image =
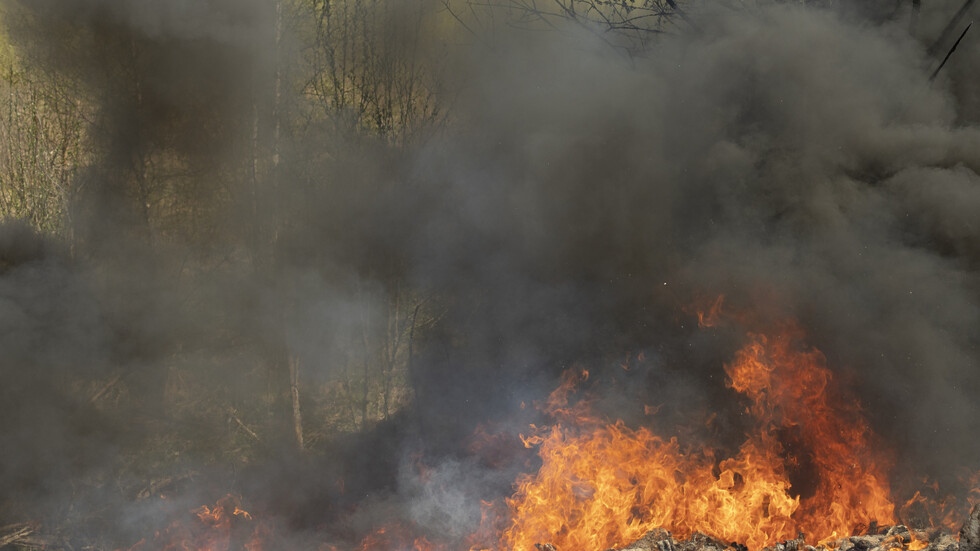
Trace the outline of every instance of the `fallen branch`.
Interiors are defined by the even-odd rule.
[[[189,471],[189,472],[152,481],[144,488],[137,493],[136,500],[143,500],[163,489],[176,483],[199,475],[196,471]]]
[[[234,408],[229,408],[229,414],[232,420],[234,420],[239,427],[258,442],[261,442],[261,438],[238,417],[236,412]]]
[[[47,536],[36,534],[30,534],[22,537],[13,543],[19,548],[34,550],[57,551],[74,551],[74,549],[67,539],[57,536]]]
[[[21,523],[0,527],[0,548],[17,542],[27,537],[35,531],[35,527],[27,523]]]
[[[107,392],[121,380],[125,372],[123,372],[118,374],[113,377],[94,394],[91,396],[89,403],[94,404]]]

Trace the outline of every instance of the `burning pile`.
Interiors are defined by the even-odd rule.
[[[945,534],[932,534],[932,538],[927,539],[930,534],[911,530],[901,524],[877,533],[854,536],[834,542],[834,546],[840,551],[882,551],[902,549],[914,550],[951,551],[975,549],[971,543],[958,543],[952,536]],[[687,540],[680,542],[674,539],[668,531],[655,529],[639,540],[620,550],[623,551],[719,551],[732,548],[743,549],[738,545],[727,545],[713,538],[697,533]],[[765,549],[773,551],[816,551],[817,547],[807,544],[803,538],[799,538],[778,543]]]
[[[546,409],[556,422],[523,438],[526,446],[538,446],[542,464],[538,473],[521,476],[514,496],[507,500],[508,520],[495,549],[605,549],[627,545],[655,529],[668,529],[680,537],[704,542],[699,547],[722,546],[715,539],[754,549],[769,548],[792,551],[804,547],[803,535],[816,544],[843,550],[900,547],[915,550],[928,546],[947,549],[954,540],[897,527],[896,503],[889,487],[889,459],[862,414],[857,400],[835,381],[822,353],[806,345],[804,332],[791,321],[767,330],[748,334],[746,343],[725,368],[729,387],[749,399],[743,413],[754,418],[755,431],[747,435],[736,456],[722,458],[713,448],[688,449],[676,438],[664,438],[645,428],[631,428],[621,421],[608,423],[592,414],[588,399],[572,402],[574,388],[588,373],[570,373],[548,400]],[[654,532],[628,549],[676,549],[679,544],[666,532]],[[952,511],[946,510],[945,526],[952,529]],[[879,532],[878,526],[892,527]]]

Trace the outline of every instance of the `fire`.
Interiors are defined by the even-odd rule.
[[[570,376],[551,395],[545,408],[557,421],[552,427],[538,428],[521,440],[537,447],[542,463],[539,472],[519,478],[515,495],[506,501],[510,519],[499,538],[499,549],[533,549],[535,544],[549,543],[559,550],[605,549],[623,546],[655,528],[663,527],[684,538],[697,531],[756,549],[804,534],[827,541],[844,537],[873,522],[894,523],[895,509],[887,481],[888,462],[874,451],[873,435],[856,402],[838,387],[822,353],[805,345],[803,332],[793,323],[785,323],[771,331],[752,333],[730,363],[724,366],[730,388],[748,398],[745,410],[756,426],[733,457],[717,457],[713,449],[688,450],[674,438],[664,438],[645,428],[630,428],[621,421],[608,423],[592,414],[587,400],[570,403],[578,378]],[[719,316],[717,302],[709,316],[715,324]],[[794,489],[791,478],[805,488]]]
[[[818,350],[801,348],[803,332],[793,324],[786,324],[781,331],[772,335],[756,334],[750,336],[750,342],[738,353],[734,362],[726,366],[731,388],[748,396],[752,403],[749,409],[760,422],[763,434],[772,435],[779,431],[789,431],[807,457],[792,457],[792,461],[809,461],[809,476],[817,483],[813,495],[802,500],[797,518],[799,530],[822,537],[839,537],[851,534],[857,527],[873,521],[890,524],[895,521],[895,507],[890,494],[887,473],[888,462],[873,451],[881,448],[871,443],[873,434],[854,399],[843,395],[842,390],[835,385],[823,355]],[[777,441],[767,449],[773,460],[778,461],[785,451]]]
[[[141,551],[145,549],[168,551],[224,551],[230,548],[234,536],[244,528],[248,537],[239,543],[241,549],[248,551],[260,551],[264,550],[265,528],[262,524],[252,525],[252,515],[241,507],[241,499],[231,493],[219,499],[214,505],[203,505],[190,511],[192,517],[175,521],[166,528],[156,533],[150,543],[143,539],[127,551]],[[243,521],[246,526],[239,526]]]
[[[423,536],[413,536],[411,530],[398,524],[378,528],[374,533],[365,537],[357,548],[358,551],[391,551],[395,550],[416,551],[448,551],[447,547],[433,543]]]
[[[937,484],[927,485],[897,508],[888,484],[890,462],[855,399],[834,376],[823,353],[807,344],[804,331],[794,322],[785,322],[746,334],[743,345],[723,367],[728,388],[744,398],[743,412],[752,428],[736,451],[727,453],[659,435],[647,427],[634,428],[621,421],[610,421],[595,413],[589,399],[577,390],[590,378],[587,370],[570,370],[541,407],[555,422],[549,426],[533,426],[518,439],[526,448],[535,448],[542,463],[538,471],[517,478],[514,495],[505,500],[483,502],[480,528],[462,543],[450,544],[423,536],[415,525],[393,522],[360,539],[357,551],[449,551],[515,551],[541,549],[584,551],[620,548],[661,527],[683,540],[699,533],[756,550],[804,535],[830,549],[840,544],[841,538],[898,522],[923,519],[930,526],[954,527],[958,504],[942,497]],[[233,548],[257,551],[270,547],[270,530],[244,510],[238,497],[231,495],[191,511],[192,515],[128,550],[209,551]],[[501,449],[520,444],[512,436],[480,426],[469,449],[492,466],[505,462]],[[929,546],[930,534],[898,526],[880,536],[889,548],[920,551]],[[700,327],[714,327],[725,321],[720,299],[699,320]],[[419,479],[429,483],[432,474],[420,457],[416,458]],[[644,414],[656,417],[661,405],[645,405]],[[339,548],[324,543],[318,549],[335,551]],[[980,487],[979,471],[969,487]],[[980,501],[980,490],[969,501]],[[708,423],[719,414],[710,413]]]

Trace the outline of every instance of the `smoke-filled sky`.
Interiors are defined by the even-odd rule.
[[[66,377],[129,374],[134,385],[159,385],[167,358],[177,349],[196,346],[204,355],[234,339],[271,340],[277,324],[312,376],[328,372],[359,321],[379,310],[392,281],[438,298],[446,314],[428,336],[410,372],[416,403],[377,435],[351,439],[350,448],[313,469],[324,484],[339,471],[353,483],[392,480],[391,500],[370,493],[377,508],[460,537],[478,512],[477,487],[505,487],[510,479],[460,458],[458,442],[482,422],[518,423],[521,403],[540,399],[570,365],[589,367],[600,377],[625,353],[645,352],[648,359],[611,408],[625,415],[644,404],[665,403],[668,421],[710,410],[729,411],[721,368],[737,343],[697,329],[690,307],[724,294],[727,306],[766,321],[795,317],[864,404],[874,427],[898,452],[899,465],[942,478],[962,468],[980,469],[980,175],[980,97],[974,72],[980,43],[969,34],[934,83],[927,79],[939,61],[924,54],[958,5],[925,5],[913,37],[909,35],[907,6],[884,18],[880,10],[792,5],[689,6],[697,28],[678,22],[646,51],[626,53],[589,29],[509,30],[416,50],[443,63],[451,115],[443,133],[392,155],[388,147],[282,134],[283,163],[312,151],[338,158],[327,172],[282,169],[268,202],[200,214],[221,240],[285,209],[293,215],[268,270],[176,282],[169,259],[183,254],[181,247],[145,250],[145,236],[134,237],[127,186],[134,155],[175,150],[203,174],[194,191],[212,199],[211,173],[233,165],[250,126],[257,79],[272,78],[273,10],[257,1],[34,0],[21,6],[31,18],[10,33],[24,56],[37,67],[81,80],[98,103],[98,146],[85,170],[76,219],[82,259],[14,223],[0,231],[0,395],[0,488],[56,504],[72,495],[59,480],[99,468],[140,429],[104,418],[56,390]],[[439,495],[406,478],[401,459],[419,447],[441,458]],[[288,475],[292,462],[251,488],[283,488],[293,505],[330,493]],[[140,75],[140,103],[122,101],[133,81],[122,65]],[[130,65],[114,63],[133,52],[134,40],[143,54]],[[364,463],[383,441],[388,459]]]

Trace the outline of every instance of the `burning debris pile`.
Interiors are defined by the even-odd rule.
[[[974,551],[980,547],[980,505],[974,507],[958,534],[958,538],[944,530],[918,530],[899,525],[884,527],[870,526],[867,533],[823,542],[816,546],[807,543],[803,536],[766,547],[761,551],[816,551],[820,548],[835,549],[839,551],[883,551],[903,549],[909,551]],[[715,551],[745,548],[736,542],[727,544],[701,533],[696,533],[686,540],[678,541],[667,530],[657,529],[648,533],[636,541],[617,551]],[[548,544],[536,546],[538,550],[555,549]]]
[[[923,550],[936,551],[965,551],[975,549],[974,544],[961,533],[959,540],[948,534],[935,531],[929,532],[910,529],[901,524],[877,530],[873,533],[853,536],[823,543],[816,547],[807,543],[804,537],[781,542],[763,549],[763,551],[816,551],[823,548],[835,549],[839,551],[879,551],[898,550],[919,551]],[[654,530],[635,542],[617,551],[716,551],[745,549],[740,544],[734,543],[727,544],[700,533],[696,533],[686,540],[678,541],[666,530]],[[975,509],[971,518],[975,518],[980,512]],[[542,549],[549,547],[545,545],[537,548]]]
[[[820,352],[806,346],[804,333],[793,323],[779,323],[770,331],[749,334],[746,343],[725,366],[728,387],[746,397],[743,413],[755,420],[736,454],[726,455],[704,442],[696,449],[674,437],[663,438],[646,428],[634,429],[619,421],[610,424],[595,414],[590,399],[573,399],[575,388],[589,378],[587,372],[569,374],[543,407],[555,423],[521,438],[527,447],[536,447],[542,463],[537,472],[520,476],[515,495],[507,500],[506,525],[492,549],[601,549],[638,540],[624,549],[770,549],[778,551],[812,550],[816,546],[847,551],[898,548],[914,551],[925,548],[947,551],[961,548],[950,535],[967,515],[964,509],[927,501],[919,493],[898,509],[889,484],[889,450],[880,442],[864,418],[859,400],[838,384]],[[895,524],[899,517],[908,517],[916,507],[930,510],[922,531]],[[961,530],[962,549],[972,549],[979,506]],[[709,316],[698,314],[702,326],[712,326],[722,319],[720,299]]]

